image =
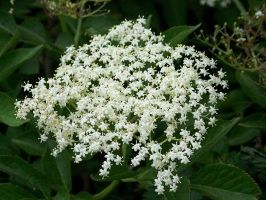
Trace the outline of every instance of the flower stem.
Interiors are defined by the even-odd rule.
[[[233,0],[233,1],[238,9],[240,11],[241,15],[246,15],[247,13],[247,12],[244,7],[240,0]]]
[[[107,196],[118,186],[119,182],[118,180],[114,180],[116,181],[112,181],[107,187],[97,194],[96,193],[93,197],[94,200],[99,200],[103,199]]]
[[[74,39],[74,42],[75,46],[78,46],[80,37],[81,29],[82,21],[82,17],[80,17],[79,16],[78,21],[77,27]]]
[[[67,27],[62,15],[59,16],[59,21],[61,26],[62,32],[66,33],[67,31]]]

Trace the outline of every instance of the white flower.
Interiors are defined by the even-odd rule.
[[[218,4],[222,7],[227,7],[227,5],[231,3],[231,0],[200,0],[200,4],[210,6],[208,7],[213,7],[217,4]]]
[[[14,8],[13,7],[15,3],[15,0],[10,0],[10,3],[12,7],[10,8],[8,12],[10,12],[8,13],[12,15],[14,12]]]
[[[258,10],[255,14],[255,18],[258,19],[259,19],[259,18],[264,16],[264,13],[260,10]]]
[[[14,8],[10,8],[8,12],[8,13],[12,15],[14,12]]]
[[[26,91],[30,91],[32,87],[32,84],[28,83],[27,83],[23,86],[25,92]]]
[[[209,125],[214,125],[217,99],[224,99],[224,94],[218,91],[218,87],[226,88],[227,84],[223,79],[225,75],[220,69],[215,76],[208,71],[216,68],[215,61],[209,58],[202,53],[189,46],[179,45],[173,48],[163,42],[163,36],[157,36],[149,29],[145,28],[145,20],[141,18],[135,22],[125,21],[111,29],[108,34],[100,36],[94,36],[90,43],[77,48],[69,47],[61,59],[61,63],[54,76],[47,80],[41,79],[34,87],[27,83],[23,88],[31,93],[31,98],[16,102],[18,118],[25,118],[30,111],[37,120],[37,126],[42,129],[41,140],[45,141],[49,138],[56,139],[57,145],[53,152],[55,156],[67,147],[72,147],[74,154],[75,162],[80,162],[87,154],[104,153],[105,157],[100,172],[100,176],[108,176],[111,166],[123,163],[121,150],[123,144],[129,144],[136,154],[131,160],[132,167],[139,166],[142,162],[150,160],[151,164],[158,172],[155,182],[156,191],[161,194],[167,189],[173,191],[178,187],[179,179],[175,168],[181,163],[188,163],[193,152],[201,147],[200,144]],[[162,150],[165,143],[169,146],[169,150]]]
[[[246,40],[246,38],[242,37],[240,38],[239,39],[238,37],[237,42],[242,43],[240,42],[245,42]]]

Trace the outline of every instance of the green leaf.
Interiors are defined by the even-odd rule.
[[[169,26],[174,26],[179,25],[186,24],[188,11],[188,4],[189,4],[187,0],[168,0],[166,1],[161,1],[162,6],[163,10],[164,16],[166,19],[166,21]]]
[[[68,195],[68,193],[71,189],[72,180],[71,179],[71,157],[66,150],[62,152],[56,157],[52,156],[48,150],[46,150],[46,151],[42,158],[42,164],[44,172],[44,174],[51,174],[48,178],[53,187],[60,191],[65,195]]]
[[[234,166],[225,164],[212,164],[204,167],[198,172],[191,177],[192,189],[202,193],[211,198],[215,200],[255,200],[256,198],[261,192],[259,187],[249,175],[240,169]]]
[[[35,19],[27,19],[22,25],[18,26],[19,31],[20,30],[22,37],[23,40],[26,40],[30,42],[31,43],[39,45],[42,44],[42,45],[46,43],[47,38],[44,26],[42,24],[39,20]]]
[[[13,127],[19,126],[26,122],[25,120],[21,120],[16,118],[15,113],[16,113],[15,108],[15,104],[14,106],[15,101],[6,94],[2,92],[0,92],[0,122],[4,123],[10,126],[15,126]]]
[[[11,142],[10,142],[9,138],[8,138],[4,135],[0,134],[0,155],[15,155],[17,153],[13,147]]]
[[[93,200],[94,199],[92,195],[86,192],[81,192],[75,195],[71,196],[71,200]]]
[[[55,44],[58,47],[63,50],[67,49],[65,48],[69,46],[70,46],[74,43],[74,39],[72,35],[69,33],[60,33],[57,38]]]
[[[262,129],[266,129],[266,114],[262,113],[257,113],[259,114],[253,114],[249,116],[245,117],[243,121],[239,123],[239,126],[249,128],[255,128]]]
[[[21,64],[35,56],[35,55],[39,53],[42,48],[42,46],[38,46],[34,48],[23,48],[17,49],[7,54],[0,59],[0,82],[4,81],[4,80],[12,74]]]
[[[5,45],[1,48],[0,53],[0,57],[6,52],[13,47],[16,46],[17,42],[18,43],[20,36],[20,34],[18,30],[16,30],[16,31],[12,37],[7,41],[9,42],[5,42]]]
[[[154,187],[150,187],[143,195],[143,200],[166,200],[166,197],[162,195],[158,195],[155,191],[155,188]]]
[[[107,33],[110,28],[116,24],[118,24],[119,21],[118,21],[114,18],[111,16],[93,16],[86,18],[83,23],[83,27],[85,31],[85,34],[92,36],[93,35],[99,34],[103,34]]]
[[[226,97],[225,101],[223,101],[219,102],[219,109],[228,110],[232,110],[236,113],[240,113],[242,112],[252,104],[252,101],[248,99],[248,98],[242,91],[238,89],[239,90],[233,90],[226,95]]]
[[[165,37],[165,42],[169,44],[174,47],[180,44],[186,40],[188,36],[194,32],[194,31],[200,27],[200,24],[199,24],[195,26],[176,26],[172,27],[169,29],[163,32],[163,34]]]
[[[113,181],[102,190],[98,193],[94,195],[93,194],[93,199],[95,200],[99,200],[104,199],[111,193],[112,193],[115,188],[119,185],[119,180],[115,180]]]
[[[175,199],[182,200],[190,200],[190,184],[188,179],[184,177],[181,179],[181,183],[179,183],[178,187],[176,191],[177,192],[171,192],[167,191],[166,194],[167,200],[177,200]]]
[[[229,133],[228,137],[228,141],[229,145],[241,145],[249,141],[260,134],[260,131],[257,129],[250,128],[246,128],[238,126],[237,126],[232,129],[233,130]]]
[[[223,24],[225,22],[227,23],[228,27],[233,28],[233,25],[237,20],[240,14],[240,13],[239,9],[235,6],[227,6],[226,10],[221,6],[216,6],[215,13],[214,11],[214,16],[212,16],[218,24]],[[208,12],[207,16],[209,14]]]
[[[155,188],[153,187],[149,187],[147,191],[147,192],[144,193],[144,200],[190,200],[190,185],[188,179],[185,177],[183,177],[181,181],[181,183],[179,183],[176,192],[165,191],[163,195],[159,195],[155,192]]]
[[[1,183],[0,186],[0,200],[18,200],[24,198],[33,198],[33,195],[27,192],[21,188],[12,184],[8,183]]]
[[[219,189],[215,188],[206,186],[192,185],[192,189],[193,189],[200,192],[209,197],[213,200],[257,200],[257,198],[251,195],[244,194],[242,193],[226,191],[227,190]]]
[[[28,0],[25,0],[21,1],[16,1],[16,3],[12,6],[10,3],[10,1],[0,1],[1,3],[1,10],[5,10],[5,12],[8,12],[11,7],[15,8],[14,9],[14,13],[12,15],[18,16],[19,19],[27,17],[29,17],[31,12],[34,5],[35,3],[35,6],[37,2],[35,1]]]
[[[42,24],[39,20],[34,19],[30,19],[25,22],[22,25],[18,26],[18,30],[20,31],[22,40],[25,42],[30,43],[28,44],[41,45],[45,47],[45,48],[58,54],[61,53],[61,50],[52,43],[47,37],[44,26]]]
[[[111,170],[109,175],[106,177],[104,177],[104,178],[99,175],[91,175],[91,178],[95,181],[103,182],[108,181],[119,180],[128,178],[133,177],[134,177],[140,172],[138,171],[132,171],[128,166],[124,165],[115,165],[117,166],[113,166]]]
[[[149,0],[119,0],[119,9],[121,9],[122,13],[120,14],[124,14],[128,18],[135,19],[140,16],[144,16],[146,18],[150,15],[152,15],[152,21],[151,23],[152,27],[158,30],[159,28],[160,19],[159,18],[158,12],[157,12],[153,2]]]
[[[39,156],[43,155],[45,148],[45,146],[42,142],[41,144],[38,138],[40,136],[35,132],[31,130],[30,131],[26,131],[22,134],[17,137],[11,139],[12,142],[21,149],[25,151],[26,153],[30,155]]]
[[[23,198],[21,199],[18,200],[42,200],[44,199],[31,198]]]
[[[28,75],[37,74],[39,73],[39,60],[40,56],[38,55],[35,56],[31,59],[25,62],[20,66],[19,73],[24,75]]]
[[[57,193],[56,196],[53,197],[53,200],[70,200],[71,196],[70,198],[70,194],[64,191],[64,192],[61,191]]]
[[[5,48],[7,41],[9,41],[13,36],[9,34],[1,29],[0,30],[0,46],[1,52],[3,48]]]
[[[202,147],[192,155],[190,165],[191,163],[197,161],[204,153],[210,151],[226,134],[236,125],[239,120],[239,118],[235,118],[229,121],[221,121],[214,127],[210,129],[209,130],[206,135],[205,138],[202,143]],[[180,169],[185,168],[183,167],[185,166],[181,165]]]
[[[142,184],[149,185],[154,185],[152,184],[154,180],[155,176],[156,178],[157,171],[153,168],[149,167],[145,167],[147,168],[139,169],[137,174],[133,176],[126,178],[124,178],[120,181],[127,182],[138,182]]]
[[[0,11],[0,29],[1,29],[12,35],[14,35],[14,34],[16,30],[16,23],[13,16],[9,14],[2,11]]]
[[[264,2],[264,0],[248,0],[250,10],[255,10],[261,7],[262,7],[262,6]]]
[[[123,159],[126,164],[127,164],[129,163],[131,159],[132,151],[131,145],[127,144],[123,144],[122,147]]]
[[[261,106],[261,107],[266,108],[266,90],[253,80],[251,74],[248,73],[243,71],[237,71],[236,73],[236,77],[244,93],[251,99],[256,103]]]
[[[28,163],[20,158],[15,156],[0,156],[0,171],[4,172],[12,176],[14,176],[20,178],[20,179],[25,181],[25,183],[30,184],[34,187],[38,188],[43,194],[47,199],[50,195],[50,190],[49,185],[45,176],[40,172],[33,167]]]

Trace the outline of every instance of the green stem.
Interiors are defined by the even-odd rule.
[[[93,197],[94,200],[100,200],[105,198],[106,197],[118,186],[119,182],[118,180],[114,180],[116,181],[112,181],[107,187],[97,194],[96,193]]]
[[[79,17],[78,20],[77,28],[76,31],[74,41],[75,46],[78,46],[81,32],[82,21],[82,17]]]
[[[247,13],[247,12],[244,7],[240,1],[241,0],[233,0],[233,1],[238,9],[242,15],[246,15]]]
[[[67,31],[67,27],[64,19],[63,16],[60,15],[59,18],[60,23],[62,30],[62,32],[66,33]]]

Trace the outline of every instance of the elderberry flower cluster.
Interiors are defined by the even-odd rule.
[[[159,171],[155,180],[156,191],[161,194],[166,190],[175,191],[180,180],[176,172],[177,165],[188,163],[193,152],[201,147],[201,142],[209,126],[213,126],[216,122],[215,115],[217,111],[216,106],[217,101],[224,99],[224,93],[217,91],[228,86],[224,78],[224,72],[217,69],[214,60],[197,51],[193,47],[181,45],[171,47],[165,43],[162,35],[156,35],[149,29],[145,27],[145,19],[140,18],[135,21],[125,21],[111,29],[108,34],[94,36],[90,43],[76,48],[72,46],[68,48],[61,59],[61,63],[54,76],[48,80],[40,79],[35,86],[28,83],[24,86],[24,90],[28,91],[31,96],[16,102],[17,112],[17,117],[25,119],[30,112],[37,121],[37,126],[42,129],[41,142],[51,138],[56,140],[57,146],[53,151],[54,156],[69,146],[73,149],[75,162],[80,162],[88,154],[104,153],[105,157],[99,174],[104,177],[108,175],[112,166],[123,163],[122,148],[123,143],[129,145],[134,152],[130,163],[134,168],[146,161],[150,162],[152,167]],[[210,73],[215,71],[215,75]]]

